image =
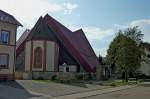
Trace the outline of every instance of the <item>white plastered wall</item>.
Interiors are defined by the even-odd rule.
[[[142,74],[144,74],[148,76],[150,76],[150,59],[147,58],[147,55],[150,54],[149,50],[145,49],[145,55],[146,53],[145,59],[146,61],[141,63],[140,72],[141,70]]]
[[[0,69],[0,74],[13,74],[14,66],[14,60],[15,62],[14,58],[14,54],[15,48],[11,46],[6,46],[0,45],[0,53],[7,54],[9,55],[8,68],[9,69]]]
[[[46,70],[49,71],[54,71],[55,61],[55,43],[50,41],[47,41],[46,45],[47,44],[46,54],[47,52],[46,57]]]
[[[0,32],[4,30],[4,31],[8,31],[10,33],[9,36],[9,41],[8,45],[0,45],[0,54],[8,54],[9,56],[8,68],[6,69],[0,69],[0,74],[13,74],[14,70],[15,66],[14,68],[15,64],[15,48],[16,44],[15,46],[16,42],[15,40],[16,36],[16,32],[17,26],[12,24],[7,23],[0,21]]]
[[[27,41],[29,42],[26,42],[25,49],[25,71],[30,71],[30,67],[31,59],[31,41]]]

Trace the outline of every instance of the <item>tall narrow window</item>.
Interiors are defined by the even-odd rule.
[[[0,36],[0,43],[3,44],[8,44],[9,42],[9,32],[7,31],[1,31]]]
[[[150,58],[150,54],[148,54],[147,57]]]
[[[39,47],[37,47],[34,51],[34,68],[42,68],[42,49]]]
[[[0,54],[0,69],[7,69],[8,67],[8,61],[9,63],[8,58],[9,58],[7,54]]]

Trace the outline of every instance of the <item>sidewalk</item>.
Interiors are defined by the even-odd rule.
[[[44,82],[40,81],[28,80],[19,80],[16,82],[24,88],[24,89],[29,90],[33,92],[35,92],[47,95],[54,97],[67,95],[79,93],[85,92],[89,91],[100,90],[108,88],[110,88],[110,86],[103,86],[92,84],[84,84],[81,86],[71,85],[58,83],[52,82]]]
[[[128,86],[123,86],[119,87],[111,88],[104,89],[92,91],[79,93],[68,95],[62,96],[54,97],[48,98],[51,99],[78,99],[85,98],[91,96],[103,94],[117,91],[131,88],[136,87],[136,85],[132,86],[130,86],[126,85]]]

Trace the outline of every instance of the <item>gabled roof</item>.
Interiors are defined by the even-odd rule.
[[[29,28],[28,30],[27,28],[18,40],[17,39],[16,46],[16,55],[17,57],[24,48],[25,46],[26,37],[27,38],[30,32]]]
[[[73,33],[76,37],[74,37],[74,42],[78,48],[78,50],[79,50],[81,55],[83,56],[81,57],[84,57],[88,63],[88,64],[96,66],[98,65],[98,59],[94,51],[89,42],[84,33],[82,29],[78,30]]]
[[[98,64],[98,60],[90,44],[87,39],[82,30],[80,30],[73,32],[57,21],[47,14],[44,18],[42,18],[43,21],[46,26],[48,26],[61,40],[61,41],[67,50],[74,59],[88,72],[95,72],[96,67]],[[22,42],[25,42],[25,40],[31,40],[28,38],[32,37],[33,34],[31,34],[32,32],[32,31],[39,30],[38,25],[37,27],[37,23],[39,23],[39,20],[31,31],[30,33],[26,33],[28,34],[28,36],[24,35],[27,37],[21,37],[24,39],[21,39]],[[18,49],[21,47],[17,47],[17,54],[18,52],[19,54],[19,50]],[[24,46],[24,43],[20,44]],[[16,43],[18,44],[20,43],[18,43]],[[17,41],[18,42],[19,40]]]
[[[11,15],[1,10],[0,11],[0,21],[6,22],[12,24],[19,26],[22,26],[22,24],[18,21]]]
[[[96,67],[98,64],[98,60],[93,50],[85,36],[82,30],[76,32],[79,33],[79,37],[78,35],[73,35],[75,34],[63,25],[51,17],[52,16],[46,15],[44,18],[44,19],[47,23],[50,28],[51,26],[51,29],[60,35],[62,39],[65,44],[65,45],[70,53],[76,60],[76,61],[80,63],[80,65],[82,65],[87,72],[95,72]],[[80,42],[77,42],[79,38]]]

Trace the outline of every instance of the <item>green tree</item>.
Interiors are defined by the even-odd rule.
[[[132,40],[132,39],[125,36],[124,37],[120,43],[120,46],[117,52],[116,59],[116,66],[118,66],[120,72],[121,70],[122,74],[123,72],[125,76],[125,81],[128,82],[129,73],[135,73],[139,67],[141,62],[141,59],[140,50],[135,41]]]
[[[124,32],[125,36],[129,37],[135,41],[138,45],[142,42],[144,34],[142,34],[142,32],[139,28],[138,26],[135,26],[131,28],[127,28]]]
[[[143,44],[143,39],[144,35],[140,29],[139,30],[139,26],[133,26],[135,27],[127,28],[124,32],[125,36],[129,37],[136,42],[139,47],[140,51],[139,54],[140,52],[141,56],[145,57],[146,53],[144,52],[144,48],[142,44]],[[147,61],[143,58],[142,57],[141,61],[145,62]],[[139,71],[138,70],[136,74],[135,72],[135,76],[137,76]]]
[[[107,51],[106,61],[110,64],[115,64],[116,62],[116,56],[118,51],[120,47],[120,41],[121,43],[123,36],[124,38],[123,34],[124,33],[120,30],[117,34],[113,41],[110,43],[109,48]]]
[[[127,30],[123,32],[120,30],[118,33],[118,34],[111,43],[108,50],[107,51],[107,62],[110,64],[115,64],[116,68],[120,71],[119,72],[123,74],[124,72],[125,77],[125,81],[128,82],[129,73],[133,73],[137,71],[137,70],[140,66],[141,62],[141,51],[139,46],[138,45],[138,44],[135,39],[131,38],[132,37],[126,34],[129,29],[127,29]],[[131,32],[130,34],[132,34]]]

